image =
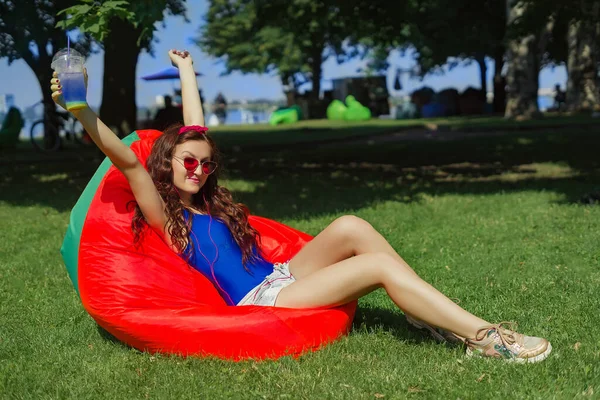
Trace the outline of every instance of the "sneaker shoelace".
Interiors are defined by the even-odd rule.
[[[520,351],[524,343],[524,338],[522,334],[515,332],[516,324],[513,322],[504,321],[497,324],[492,324],[481,328],[477,331],[474,341],[482,341],[487,337],[487,333],[491,330],[495,330],[503,345],[508,348],[511,347],[516,347],[517,351]]]

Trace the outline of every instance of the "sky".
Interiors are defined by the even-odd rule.
[[[159,41],[154,45],[155,57],[145,52],[140,55],[137,68],[138,77],[136,99],[138,106],[153,106],[157,96],[171,93],[179,84],[175,81],[143,81],[140,77],[161,70],[170,65],[167,52],[170,48],[185,49],[191,52],[196,70],[204,75],[197,79],[206,101],[212,101],[220,91],[229,100],[247,100],[259,98],[280,99],[284,98],[280,81],[276,74],[248,74],[234,73],[225,76],[221,76],[225,69],[222,62],[203,53],[190,39],[198,35],[198,29],[204,22],[204,16],[208,8],[208,2],[204,0],[187,1],[187,17],[192,22],[186,23],[182,17],[168,16],[164,22],[164,27],[160,23],[155,36]],[[429,86],[436,90],[454,87],[460,91],[469,86],[479,87],[479,72],[476,64],[458,67],[439,75],[429,75],[423,79],[402,77],[402,91],[398,92],[393,89],[396,68],[409,68],[415,64],[410,54],[402,55],[394,50],[388,59],[391,66],[387,72],[388,89],[393,96],[404,95],[424,85]],[[24,61],[18,59],[9,66],[6,58],[0,60],[0,94],[14,94],[16,106],[23,109],[41,100],[41,89],[34,74]],[[332,57],[323,64],[322,89],[330,89],[332,79],[361,75],[359,71],[365,65],[365,61],[355,59],[340,65]],[[91,55],[86,61],[89,77],[88,103],[94,107],[100,106],[102,93],[103,53]],[[551,88],[558,82],[564,88],[566,84],[566,71],[564,67],[542,69],[540,76],[540,88]],[[488,62],[488,88],[492,87],[493,62]]]

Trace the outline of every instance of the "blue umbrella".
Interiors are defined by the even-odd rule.
[[[147,81],[156,80],[168,80],[179,79],[179,70],[174,67],[169,67],[156,73],[144,76],[141,78]],[[195,76],[201,76],[202,74],[195,72]]]

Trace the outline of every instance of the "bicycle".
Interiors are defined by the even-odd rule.
[[[37,150],[50,152],[59,150],[65,141],[70,141],[78,145],[89,145],[93,142],[83,127],[79,122],[71,113],[54,110],[49,112],[44,109],[44,114],[43,118],[34,122],[31,127],[30,132],[30,139],[33,146]],[[43,100],[33,105],[43,105]],[[46,132],[45,120],[49,122]]]

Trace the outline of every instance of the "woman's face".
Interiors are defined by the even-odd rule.
[[[202,172],[201,162],[210,161],[212,156],[211,147],[205,140],[191,140],[175,146],[174,155],[172,159],[173,179],[173,183],[178,190],[183,202],[190,203],[193,195],[198,193],[207,180],[208,176]],[[198,167],[193,171],[187,170],[184,165],[185,158],[192,158],[198,160]]]

